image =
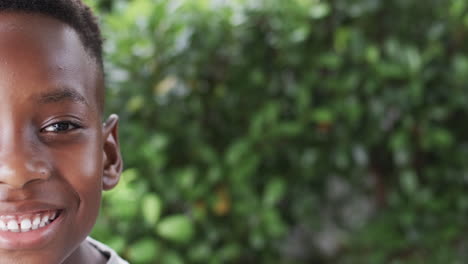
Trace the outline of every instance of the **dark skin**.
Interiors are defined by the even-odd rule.
[[[106,259],[84,240],[91,230],[98,215],[102,190],[112,189],[118,182],[122,168],[122,164],[117,135],[118,117],[112,114],[103,125],[101,117],[102,105],[99,95],[103,88],[102,72],[97,62],[84,47],[76,31],[58,20],[43,15],[19,13],[0,13],[0,213],[33,209],[38,205],[52,206],[62,210],[62,221],[55,225],[53,232],[38,245],[13,245],[0,241],[0,263],[15,263],[42,264],[105,263]]]

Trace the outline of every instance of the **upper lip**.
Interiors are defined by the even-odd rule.
[[[13,215],[32,214],[41,212],[45,211],[60,210],[64,208],[62,207],[48,203],[36,201],[24,201],[20,202],[12,202],[4,203],[0,202],[0,215]]]

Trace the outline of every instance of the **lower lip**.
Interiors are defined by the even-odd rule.
[[[32,249],[40,248],[51,241],[52,241],[55,235],[58,231],[59,227],[65,216],[65,212],[62,210],[56,219],[46,226],[38,229],[26,232],[22,232],[0,231],[0,248],[9,250]]]

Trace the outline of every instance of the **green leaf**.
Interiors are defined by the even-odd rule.
[[[264,194],[263,200],[266,205],[271,206],[275,205],[283,196],[285,193],[286,188],[286,184],[283,179],[279,178],[272,178],[268,183],[266,186]]]
[[[330,109],[324,108],[317,108],[319,109],[315,109],[312,113],[312,119],[317,122],[320,123],[328,123],[332,122],[334,118],[334,114],[333,113]]]
[[[128,255],[132,262],[137,263],[149,263],[157,257],[159,249],[157,244],[155,240],[151,238],[144,238],[139,240],[130,247],[129,250]]]
[[[184,215],[172,215],[174,216],[169,216],[162,219],[157,226],[156,231],[159,235],[165,239],[175,242],[184,244],[189,242],[192,238],[194,234],[194,227],[191,219]]]
[[[407,170],[403,172],[400,178],[402,189],[409,195],[413,195],[416,190],[417,192],[418,186],[418,180],[417,176],[414,171],[408,170]]]
[[[150,225],[155,225],[159,219],[162,209],[162,203],[158,195],[157,195],[153,193],[148,193],[143,197],[142,202],[142,211],[143,217],[146,223]]]
[[[183,264],[185,263],[181,256],[176,252],[171,251],[171,252],[166,253],[161,259],[161,262],[159,263],[170,264]]]
[[[330,12],[330,8],[328,4],[324,2],[313,5],[312,8],[310,10],[310,16],[315,19],[319,19],[323,18],[329,14]]]
[[[236,166],[242,162],[243,158],[250,150],[250,145],[249,141],[244,139],[241,139],[236,141],[230,146],[225,155],[226,162],[230,165],[232,166]]]

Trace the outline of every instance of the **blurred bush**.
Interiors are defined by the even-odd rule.
[[[329,0],[257,0],[253,1],[165,0],[89,1],[100,14],[106,39],[107,110],[121,115],[120,138],[126,166],[121,185],[105,194],[102,214],[92,235],[109,244],[132,263],[279,263],[464,263],[468,256],[467,220],[468,208],[468,162],[467,103],[468,59],[465,41],[468,37],[468,2],[461,0]]]

